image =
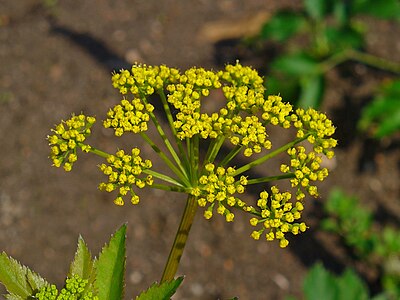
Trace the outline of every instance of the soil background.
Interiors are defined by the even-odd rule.
[[[96,166],[103,161],[90,155],[81,155],[72,172],[68,173],[51,166],[46,138],[53,126],[74,113],[94,115],[102,121],[107,110],[121,99],[110,83],[110,72],[130,65],[135,61],[151,64],[164,64],[184,69],[194,66],[219,69],[239,58],[242,64],[264,69],[271,58],[267,47],[264,51],[244,48],[235,42],[238,38],[251,35],[258,26],[278,9],[285,7],[297,9],[301,2],[249,0],[245,1],[223,0],[166,1],[136,0],[60,1],[50,10],[39,0],[0,1],[0,249],[42,275],[49,281],[61,286],[74,254],[79,233],[83,236],[93,254],[97,254],[109,237],[121,224],[128,222],[126,288],[126,299],[132,298],[160,277],[184,206],[185,197],[149,189],[142,196],[140,205],[117,207],[112,203],[113,195],[98,191],[97,186],[103,179]],[[199,214],[194,223],[179,271],[187,276],[174,299],[227,299],[236,295],[241,299],[282,299],[290,294],[301,298],[302,281],[309,267],[320,260],[332,271],[339,273],[347,266],[352,266],[373,286],[379,279],[374,271],[356,263],[341,245],[338,238],[318,230],[322,203],[333,187],[338,186],[348,193],[358,196],[364,205],[374,210],[379,224],[391,224],[398,227],[400,211],[399,164],[400,154],[398,137],[376,142],[356,132],[356,122],[361,110],[380,81],[393,75],[350,62],[343,68],[329,71],[328,86],[323,109],[336,125],[339,144],[331,175],[320,188],[321,199],[307,202],[305,221],[312,227],[306,233],[291,239],[289,247],[283,250],[275,243],[251,240],[251,228],[246,217],[236,213],[235,222],[229,224],[217,216],[208,222]],[[368,52],[400,62],[400,33],[398,24],[386,21],[368,20]],[[112,130],[104,130],[97,122],[89,143],[111,152],[134,145],[143,148],[143,157],[154,158],[152,150],[139,139],[133,136],[115,140]],[[256,199],[258,191],[253,191],[247,197]],[[287,138],[280,135],[282,143]]]

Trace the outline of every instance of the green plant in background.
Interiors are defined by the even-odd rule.
[[[96,119],[91,116],[75,115],[57,125],[48,139],[54,166],[70,171],[81,153],[91,153],[99,156],[106,161],[99,166],[100,171],[106,175],[106,180],[99,185],[99,190],[116,193],[114,204],[123,206],[127,198],[133,204],[138,204],[140,199],[135,189],[151,188],[187,194],[186,206],[160,282],[171,282],[174,278],[198,207],[203,208],[204,218],[209,219],[216,213],[222,215],[227,222],[233,222],[235,210],[250,214],[249,223],[255,228],[250,237],[257,240],[263,235],[267,241],[278,240],[281,248],[286,247],[289,243],[285,235],[289,233],[296,235],[307,230],[306,224],[300,220],[304,208],[306,194],[315,197],[319,196],[316,183],[328,177],[328,169],[321,166],[322,157],[332,158],[337,141],[332,138],[335,128],[326,115],[313,109],[294,109],[291,104],[283,102],[280,96],[265,96],[265,88],[263,80],[254,69],[237,64],[227,65],[225,70],[216,72],[194,67],[182,73],[177,69],[164,66],[151,66],[136,64],[130,69],[112,75],[113,86],[123,95],[123,99],[108,111],[102,126],[112,129],[117,137],[129,133],[136,134],[149,144],[159,158],[172,171],[169,175],[158,172],[151,161],[142,157],[141,150],[135,147],[127,151],[120,149],[114,154],[107,153],[86,143]],[[275,183],[261,192],[255,204],[249,203],[242,197],[245,191],[253,185],[275,182],[280,180],[289,181],[291,188],[283,192]],[[276,170],[268,169],[269,176],[252,178],[250,171],[279,155],[286,161]],[[226,100],[217,112],[207,113],[204,107],[211,92],[220,89]],[[271,126],[277,126],[293,137],[285,144],[274,146],[269,138],[269,131]],[[224,143],[230,144],[230,152],[226,154],[219,153]],[[157,117],[155,107],[159,107],[165,114],[166,120]],[[152,125],[159,142],[146,133]],[[238,157],[251,159],[243,163],[233,161]],[[206,149],[200,152],[200,144]]]
[[[305,300],[365,300],[370,299],[368,289],[364,282],[360,279],[356,273],[350,269],[346,269],[342,275],[338,276],[332,274],[321,265],[323,264],[317,263],[308,272],[303,283],[303,292]],[[383,300],[383,298],[374,297],[373,300]],[[295,297],[288,297],[287,300],[295,300]]]
[[[9,294],[5,295],[6,299],[13,300],[25,300],[29,299],[46,300],[96,300],[107,299],[111,300],[122,299],[124,292],[125,246],[125,241],[126,225],[122,225],[111,238],[108,244],[104,246],[98,258],[93,258],[82,237],[78,238],[78,246],[63,288],[59,292],[55,284],[50,284],[43,278],[4,253],[0,254],[0,281],[6,288]],[[145,300],[170,299],[182,281],[183,277],[178,278],[161,284],[155,283],[146,291],[143,292],[135,298],[138,300]]]
[[[385,299],[400,299],[400,231],[387,226],[380,231],[376,229],[372,213],[361,206],[356,197],[348,196],[338,189],[334,189],[331,193],[325,205],[325,209],[329,217],[323,220],[322,224],[322,228],[340,235],[347,246],[361,259],[370,265],[378,269],[382,275],[382,284],[384,292],[381,296]]]
[[[325,75],[327,71],[344,62],[350,60],[362,63],[398,74],[400,73],[400,65],[362,51],[365,46],[365,25],[356,19],[357,16],[368,14],[383,19],[395,19],[400,20],[400,3],[396,0],[377,1],[373,0],[303,0],[303,10],[297,11],[281,11],[274,15],[262,28],[260,34],[260,40],[273,40],[285,44],[286,48],[283,53],[274,60],[271,65],[271,72],[267,81],[270,92],[280,92],[287,99],[297,99],[297,105],[301,107],[319,107],[323,98],[325,86]],[[290,39],[296,35],[297,39]]]
[[[372,102],[362,110],[362,115],[359,121],[359,128],[364,131],[369,130],[374,138],[380,138],[391,135],[400,131],[400,80],[392,80],[394,81],[385,82]]]

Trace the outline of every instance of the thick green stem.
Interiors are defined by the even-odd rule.
[[[181,258],[188,238],[189,232],[195,216],[198,206],[196,197],[192,195],[188,195],[187,201],[185,209],[172,247],[161,279],[161,283],[174,279],[176,273],[179,266],[179,263]]]

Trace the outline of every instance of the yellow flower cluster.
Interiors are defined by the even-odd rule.
[[[302,138],[307,135],[307,139],[313,146],[315,153],[324,153],[328,158],[332,158],[334,156],[334,152],[330,149],[337,145],[337,140],[328,137],[333,135],[335,131],[335,127],[333,126],[332,121],[328,119],[326,115],[315,110],[311,108],[305,110],[300,108],[296,110],[296,114],[291,114],[291,120],[296,128],[298,129],[297,134],[297,138]]]
[[[45,300],[69,300],[73,299],[92,300],[98,300],[98,296],[94,296],[92,292],[88,290],[88,286],[89,282],[88,279],[83,279],[79,276],[75,274],[71,277],[66,279],[65,287],[59,292],[56,286],[52,284],[47,284],[42,287],[38,291],[32,299]]]
[[[175,84],[171,84],[167,86],[168,96],[168,102],[173,105],[173,107],[179,111],[174,122],[174,126],[177,131],[177,135],[179,139],[191,138],[194,134],[200,134],[204,139],[211,135],[216,137],[219,133],[211,134],[213,130],[211,123],[211,119],[209,115],[204,113],[200,114],[200,100],[202,96],[208,96],[211,89],[216,89],[222,87],[217,74],[211,71],[207,71],[202,68],[195,68],[195,67],[186,71],[179,79],[179,83]]]
[[[76,149],[79,147],[84,151],[89,152],[90,146],[83,144],[86,138],[90,135],[92,126],[96,121],[94,117],[86,116],[82,114],[77,116],[73,115],[70,119],[63,121],[55,127],[52,131],[55,134],[47,136],[51,150],[50,158],[52,159],[54,166],[58,167],[63,166],[66,171],[71,171],[73,164],[77,159],[77,153]]]
[[[164,89],[167,84],[176,82],[180,77],[178,69],[167,67],[163,65],[159,66],[148,66],[144,64],[134,64],[131,69],[131,72],[127,70],[123,70],[119,73],[112,74],[112,80],[113,87],[117,89],[124,95],[130,92],[137,97],[142,97],[152,95],[156,91],[160,91]]]
[[[299,219],[304,208],[302,203],[298,201],[293,204],[290,200],[292,195],[288,192],[284,192],[282,194],[276,186],[271,186],[271,196],[266,191],[260,192],[260,198],[257,202],[257,206],[261,210],[259,218],[254,217],[250,221],[251,226],[257,226],[258,224],[262,224],[262,228],[253,232],[251,235],[257,241],[266,230],[265,237],[269,242],[275,239],[279,240],[280,247],[284,248],[288,245],[289,241],[285,238],[285,234],[289,232],[296,235],[300,232],[304,232],[307,228],[305,223],[297,223],[294,221]]]
[[[192,189],[191,194],[197,197],[199,206],[204,207],[208,206],[204,213],[204,218],[209,219],[212,217],[215,204],[217,204],[217,213],[225,216],[226,221],[230,222],[234,220],[234,215],[229,208],[236,207],[245,210],[251,209],[244,204],[246,203],[233,195],[244,193],[247,180],[245,176],[240,177],[239,181],[236,181],[233,175],[235,170],[232,166],[226,169],[222,167],[215,168],[215,164],[209,163],[205,167],[207,174],[200,177],[198,187]]]
[[[272,145],[270,141],[267,139],[268,135],[267,135],[265,126],[262,124],[256,116],[248,116],[243,119],[241,116],[238,115],[231,118],[232,122],[229,127],[230,133],[229,139],[233,145],[241,145],[245,146],[244,155],[248,157],[255,153],[260,153],[263,148],[270,149]]]
[[[262,110],[262,118],[267,125],[269,123],[273,125],[279,125],[286,129],[290,127],[290,117],[288,117],[292,111],[292,105],[283,102],[281,97],[276,95],[269,95],[267,100],[263,103]]]
[[[116,136],[121,136],[125,132],[129,132],[138,133],[142,132],[147,131],[148,127],[147,124],[150,118],[148,112],[152,112],[154,109],[153,105],[149,104],[143,104],[140,99],[136,98],[131,101],[124,99],[117,105],[107,113],[107,119],[103,122],[104,128],[114,128]]]
[[[117,197],[113,202],[117,205],[123,205],[124,203],[123,196],[127,195],[130,191],[132,204],[136,204],[139,202],[139,198],[132,189],[133,185],[139,188],[143,188],[147,185],[153,185],[153,177],[150,175],[140,177],[143,171],[151,168],[152,164],[150,160],[143,160],[140,156],[140,151],[137,147],[131,150],[131,155],[127,154],[122,150],[117,151],[115,155],[110,155],[107,159],[108,165],[104,163],[100,165],[100,169],[104,174],[108,176],[108,183],[100,183],[99,189],[104,191],[111,192],[119,188],[119,193]]]
[[[290,180],[293,187],[297,187],[296,197],[299,201],[305,197],[303,190],[306,190],[310,195],[314,197],[318,197],[318,192],[317,187],[310,183],[317,181],[323,181],[328,175],[328,168],[321,168],[322,158],[314,152],[306,153],[306,149],[302,146],[298,146],[297,148],[292,148],[287,151],[291,159],[290,166],[283,164],[281,166],[281,172],[286,173],[293,173],[295,177]]]

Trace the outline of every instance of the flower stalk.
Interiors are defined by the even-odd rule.
[[[183,254],[184,250],[189,234],[192,225],[198,208],[197,200],[195,196],[189,195],[187,199],[186,204],[176,235],[167,260],[161,280],[161,283],[172,280],[175,276],[178,269],[180,260]]]

